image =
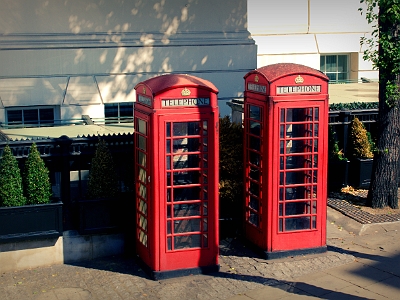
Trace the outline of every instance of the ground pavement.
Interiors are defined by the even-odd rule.
[[[256,254],[242,244],[239,239],[226,239],[221,241],[220,272],[208,275],[197,275],[158,281],[150,280],[131,257],[112,257],[90,261],[74,265],[58,265],[0,274],[0,299],[5,300],[28,299],[42,300],[116,299],[232,299],[236,300],[271,299],[400,299],[400,222],[393,222],[378,224],[361,224],[328,207],[327,242],[329,251],[323,254],[292,257],[270,261],[259,258]]]

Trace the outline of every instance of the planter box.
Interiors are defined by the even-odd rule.
[[[77,201],[79,217],[79,234],[91,234],[114,233],[122,229],[126,211],[125,208],[124,202],[118,199],[102,198],[103,199],[81,200]]]
[[[370,184],[372,175],[373,159],[353,159],[350,164],[350,184],[352,187],[357,188],[368,189]]]
[[[328,190],[331,191],[336,191],[348,185],[348,177],[349,171],[350,161],[346,161],[342,160],[342,161],[329,162],[328,167]]]
[[[15,207],[0,207],[0,243],[4,243],[27,240],[49,238],[56,238],[62,235],[63,231],[62,224],[62,202],[53,203],[36,205],[31,205]]]

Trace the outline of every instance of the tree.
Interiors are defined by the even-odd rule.
[[[399,90],[400,74],[400,42],[399,38],[400,12],[400,0],[360,0],[360,3],[364,3],[366,7],[360,9],[361,13],[364,12],[367,20],[373,27],[372,38],[361,38],[361,44],[367,47],[364,53],[364,59],[372,61],[374,68],[379,69],[379,124],[372,178],[368,194],[368,200],[370,205],[375,208],[381,208],[387,206],[394,208],[398,208],[398,182],[400,151],[400,94]]]
[[[118,188],[118,184],[116,172],[115,170],[112,156],[104,140],[99,139],[96,150],[95,155],[92,160],[91,164],[91,168],[89,174],[87,197],[90,199],[101,198],[113,197],[117,194]]]
[[[10,146],[6,145],[3,151],[3,154],[0,161],[0,206],[21,206],[26,204],[26,199],[23,195],[23,188],[22,179],[18,163],[12,152]]]
[[[23,179],[24,192],[27,200],[27,204],[45,204],[50,202],[50,198],[52,194],[50,181],[49,176],[49,172],[39,152],[35,143],[33,143],[30,148],[30,149],[25,165]]]

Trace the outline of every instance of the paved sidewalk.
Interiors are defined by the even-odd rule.
[[[28,299],[42,300],[65,299],[175,299],[232,299],[239,300],[262,299],[294,299],[298,298],[319,299],[400,299],[400,222],[362,225],[332,209],[328,208],[327,234],[328,238],[328,252],[322,254],[302,256],[269,261],[260,258],[236,239],[228,239],[221,242],[220,272],[208,275],[197,275],[158,281],[150,280],[132,258],[114,257],[90,261],[74,265],[58,265],[15,272],[0,273],[0,299],[5,300]]]

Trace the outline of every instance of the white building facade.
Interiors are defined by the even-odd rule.
[[[363,59],[363,49],[360,45],[360,37],[370,37],[373,28],[365,20],[365,15],[361,15],[359,8],[366,7],[357,0],[339,0],[335,1],[321,0],[282,0],[278,1],[266,0],[248,0],[248,10],[249,30],[258,47],[257,58],[257,68],[279,62],[288,62],[306,65],[322,71],[328,75],[331,83],[338,82],[342,83],[359,82],[364,78],[375,81],[378,79],[378,72],[372,68],[372,63]]]
[[[247,29],[247,0],[214,1],[152,0],[147,1],[65,0],[4,0],[1,5],[0,16],[0,123],[3,128],[15,125],[50,123],[55,120],[65,120],[79,118],[84,115],[94,118],[131,116],[135,98],[134,87],[138,82],[163,73],[186,73],[209,80],[215,84],[219,90],[221,114],[230,114],[230,109],[224,103],[243,94],[243,76],[250,70],[256,68],[256,46]]]

